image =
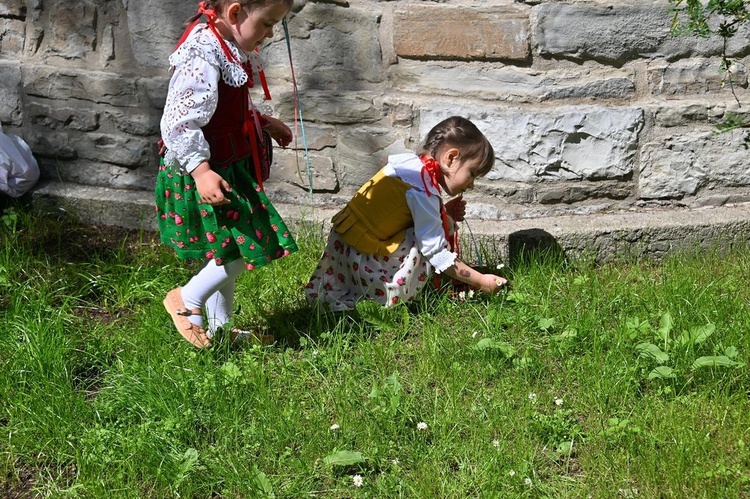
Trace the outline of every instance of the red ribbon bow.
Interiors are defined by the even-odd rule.
[[[440,165],[433,157],[422,154],[420,156],[423,166],[421,172],[421,176],[425,190],[428,196],[432,195],[428,186],[428,180],[430,185],[440,194],[441,193],[440,180],[442,176]],[[455,230],[453,236],[450,235],[450,225],[449,218],[441,199],[440,206],[441,218],[446,239],[449,243],[451,250],[459,254],[458,239],[458,231]]]

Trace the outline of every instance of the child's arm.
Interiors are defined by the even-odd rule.
[[[285,147],[291,143],[293,137],[290,128],[285,123],[278,119],[264,115],[263,118],[264,122],[263,127],[270,135],[281,147]]]
[[[466,209],[466,203],[461,194],[445,203],[445,208],[448,215],[456,222],[460,222],[465,219]]]
[[[199,195],[199,202],[208,204],[215,206],[226,204],[230,202],[223,193],[232,191],[230,184],[224,180],[221,176],[212,170],[208,162],[204,161],[196,168],[192,170],[191,175],[195,181],[197,190]]]
[[[507,280],[496,275],[490,274],[483,274],[457,259],[456,259],[453,265],[445,270],[444,273],[449,276],[477,288],[484,293],[496,293],[503,285],[507,284]]]

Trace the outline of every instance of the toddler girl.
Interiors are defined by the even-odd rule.
[[[410,153],[391,155],[387,165],[362,186],[346,207],[332,218],[333,225],[324,253],[306,288],[307,302],[335,311],[352,309],[358,300],[367,299],[388,306],[414,298],[428,281],[433,269],[489,293],[495,292],[507,281],[499,276],[480,273],[459,260],[449,246],[451,223],[448,212],[454,212],[461,220],[466,205],[459,195],[473,186],[474,179],[487,173],[494,163],[494,151],[489,142],[473,123],[463,117],[451,117],[438,124],[428,133],[420,156]],[[454,199],[444,205],[442,198],[443,192]]]
[[[181,335],[197,348],[209,347],[214,331],[231,320],[236,279],[245,269],[254,269],[295,251],[297,247],[286,226],[264,192],[261,183],[267,179],[272,153],[271,137],[281,146],[289,145],[292,132],[282,121],[259,113],[252,104],[249,91],[258,76],[266,98],[270,98],[256,48],[273,34],[273,28],[290,10],[293,0],[210,0],[199,3],[199,9],[169,60],[173,70],[161,124],[164,153],[158,174],[155,196],[161,240],[174,248],[178,257],[185,259],[206,259],[204,266],[184,287],[171,290],[163,301]],[[232,338],[250,334],[233,329]],[[204,310],[208,320],[207,329],[203,321]],[[198,24],[203,15],[208,21],[204,24]]]

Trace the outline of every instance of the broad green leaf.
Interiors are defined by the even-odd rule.
[[[733,359],[737,357],[739,353],[736,347],[732,346],[728,346],[724,351],[725,355],[731,359]]]
[[[236,364],[232,362],[227,362],[220,367],[220,371],[230,380],[234,380],[238,378],[242,375],[240,368]]]
[[[356,304],[356,310],[363,319],[373,325],[381,329],[394,329],[397,327],[393,311],[373,301],[361,301]]]
[[[649,332],[650,326],[646,320],[642,321],[637,317],[633,317],[626,320],[625,325],[627,330],[632,333],[638,332],[644,333]]]
[[[669,359],[669,355],[661,350],[659,347],[651,343],[639,343],[635,348],[641,358],[647,358],[656,360],[660,364],[666,363]]]
[[[691,335],[693,342],[697,345],[701,344],[715,332],[715,325],[709,322],[708,324],[691,328]]]
[[[695,360],[691,366],[693,370],[705,367],[744,367],[744,363],[735,361],[726,356],[704,356]]]
[[[194,448],[188,448],[182,457],[182,464],[181,462],[182,473],[185,474],[192,468],[199,459],[199,455],[198,451]]]
[[[665,312],[660,319],[659,329],[657,331],[657,337],[663,341],[665,345],[669,342],[669,337],[671,330],[673,326],[673,320],[670,312]]]
[[[271,483],[265,474],[265,473],[258,469],[255,465],[253,469],[255,473],[254,482],[257,490],[261,492],[263,497],[270,498],[274,498],[275,496]]]
[[[524,293],[510,291],[506,296],[506,301],[508,301],[518,303],[526,303],[527,299],[526,295],[522,294]]]
[[[334,466],[348,466],[366,461],[361,453],[356,451],[345,451],[338,451],[328,455],[323,460],[324,464]]]
[[[675,377],[674,371],[671,367],[662,365],[657,367],[650,372],[647,379],[652,380],[658,378],[660,379],[673,378]]]
[[[692,344],[697,346],[701,344],[715,332],[715,325],[711,323],[705,324],[707,325],[691,327],[689,331],[684,331],[677,340],[678,345],[681,346]]]
[[[589,281],[589,277],[587,276],[578,276],[574,278],[573,283],[574,285],[579,286],[585,284]]]
[[[510,358],[516,353],[516,349],[511,345],[505,342],[493,339],[494,338],[483,338],[476,344],[474,348],[481,351],[490,350],[496,350],[501,352],[506,358]]]
[[[546,331],[547,330],[553,328],[555,324],[555,320],[552,318],[543,318],[538,321],[538,325],[539,329]]]

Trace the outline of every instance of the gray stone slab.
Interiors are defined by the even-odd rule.
[[[500,261],[513,261],[522,249],[545,248],[558,250],[571,258],[592,258],[599,262],[628,258],[658,259],[677,251],[725,249],[734,244],[747,244],[750,240],[750,203],[695,209],[670,209],[528,219],[501,222],[473,219],[461,225],[460,231],[463,235],[465,259],[472,261],[474,257],[471,242],[480,242],[499,256]],[[152,193],[148,191],[129,191],[51,182],[34,188],[32,195],[33,203],[40,208],[74,214],[89,222],[148,230],[156,230]],[[340,207],[318,207],[280,203],[275,205],[282,216],[294,227],[317,227],[328,230],[330,220]],[[473,241],[467,238],[473,233]]]

